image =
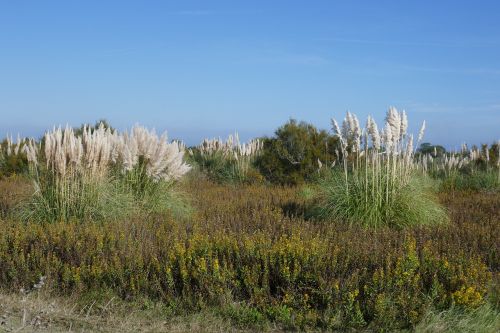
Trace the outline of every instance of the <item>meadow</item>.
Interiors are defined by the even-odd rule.
[[[421,145],[425,124],[415,139],[407,131],[407,115],[390,108],[381,131],[370,117],[364,130],[355,115],[347,114],[342,125],[332,122],[332,132],[319,130],[310,124],[291,121],[278,129],[273,137],[240,143],[237,134],[226,139],[207,139],[196,147],[187,147],[139,126],[121,133],[102,123],[77,129],[53,129],[41,140],[6,140],[2,145],[0,192],[1,233],[0,238],[0,330],[91,331],[336,331],[497,332],[500,328],[500,178],[498,143],[448,153],[439,146]]]

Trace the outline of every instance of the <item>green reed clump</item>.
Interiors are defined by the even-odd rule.
[[[424,176],[416,175],[420,164],[414,159],[413,136],[407,134],[408,122],[405,112],[399,113],[392,107],[387,114],[385,128],[380,134],[376,124],[369,116],[366,127],[363,131],[356,116],[348,112],[341,129],[334,119],[333,127],[340,140],[339,165],[318,185],[319,211],[321,216],[374,227],[386,226],[399,226],[436,223],[447,220],[445,212],[434,197],[432,183]],[[425,123],[420,132],[417,142],[422,139]]]
[[[99,220],[122,217],[138,210],[157,211],[162,204],[166,211],[173,205],[175,195],[171,185],[189,170],[189,166],[183,162],[183,146],[176,142],[168,143],[165,136],[160,137],[144,128],[137,126],[133,128],[131,133],[117,133],[101,125],[96,128],[84,127],[81,135],[76,135],[72,128],[56,129],[45,134],[42,148],[31,139],[25,147],[25,151],[30,167],[30,177],[34,183],[34,193],[31,199],[22,205],[21,218],[45,222],[66,221],[71,219],[86,220]],[[172,201],[166,203],[161,200]]]
[[[441,190],[450,191],[461,191],[465,190],[476,191],[500,191],[500,181],[496,172],[486,171],[477,171],[473,173],[465,172],[456,172],[448,175],[442,178],[440,185]]]
[[[430,179],[424,176],[416,174],[406,183],[394,189],[395,193],[386,193],[388,187],[382,186],[376,191],[372,186],[379,179],[383,184],[390,175],[385,174],[377,176],[377,180],[371,179],[373,172],[368,170],[368,177],[359,177],[348,173],[347,180],[342,172],[334,169],[330,174],[326,176],[319,182],[316,214],[323,218],[330,218],[340,221],[372,227],[392,226],[399,227],[414,225],[439,223],[447,220],[446,210],[437,203],[434,186]],[[350,190],[346,192],[346,182]],[[381,174],[386,172],[382,169]]]
[[[177,182],[173,180],[156,180],[149,176],[147,170],[147,161],[141,156],[137,163],[132,169],[116,174],[117,185],[121,193],[129,193],[132,198],[137,210],[145,215],[156,214],[170,213],[179,218],[184,218],[189,216],[193,212],[187,195],[179,189]]]
[[[226,141],[219,139],[206,139],[198,146],[190,150],[190,156],[194,163],[199,169],[203,173],[211,180],[221,183],[250,183],[261,180],[262,177],[254,167],[254,163],[262,148],[262,142],[259,140],[252,140],[247,143],[240,143],[238,134],[230,135]]]
[[[7,138],[0,142],[0,178],[19,175],[25,175],[28,170],[28,163],[24,149],[27,143],[27,139],[22,138],[18,135],[16,143],[13,141],[12,137],[7,136]]]
[[[500,191],[500,186],[500,141],[489,146],[484,144],[481,149],[474,147],[470,149],[463,143],[461,151],[444,153],[439,154],[436,152],[419,155],[419,161],[423,171],[433,178],[440,182],[440,189],[444,191],[460,191],[464,190],[475,191]]]

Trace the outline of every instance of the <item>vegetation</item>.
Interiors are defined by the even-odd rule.
[[[233,136],[231,134],[225,142],[220,139],[205,139],[200,145],[189,150],[191,160],[198,170],[212,180],[219,183],[231,183],[236,184],[258,182],[262,179],[256,170],[254,164],[262,149],[262,143],[259,139],[241,144],[237,133]]]
[[[420,154],[420,161],[426,173],[440,182],[441,190],[460,190],[483,191],[500,191],[500,143],[497,142],[489,146],[484,144],[481,150],[474,146],[470,150],[464,144],[460,152],[451,152],[440,155],[436,152],[424,154]]]
[[[64,129],[58,128],[46,133],[41,147],[33,140],[28,140],[23,149],[30,167],[29,177],[34,183],[34,193],[31,199],[24,204],[21,211],[21,218],[43,222],[68,221],[74,218],[81,220],[104,220],[114,217],[124,217],[131,210],[137,207],[155,212],[171,205],[172,192],[168,192],[173,182],[181,177],[189,170],[189,166],[183,162],[183,146],[176,142],[168,143],[165,136],[159,137],[153,132],[141,127],[134,127],[130,133],[119,134],[101,124],[96,128],[84,127],[79,136],[69,126]]]
[[[3,178],[15,175],[23,175],[27,173],[28,169],[28,163],[25,155],[22,150],[22,148],[25,144],[25,140],[18,137],[17,142],[18,143],[14,143],[11,137],[8,137],[0,143],[0,179]]]
[[[263,151],[257,161],[257,166],[264,177],[270,182],[274,184],[281,184],[294,185],[317,179],[320,174],[319,170],[321,165],[328,167],[336,160],[335,151],[338,147],[338,140],[334,137],[324,130],[319,130],[314,126],[305,122],[298,122],[292,119],[288,122],[276,130],[274,137],[263,139]]]
[[[439,223],[447,220],[446,214],[435,198],[433,186],[424,175],[417,173],[421,166],[414,157],[413,136],[407,133],[408,121],[404,112],[399,113],[392,107],[387,114],[385,127],[380,134],[376,123],[369,116],[366,127],[362,129],[356,116],[348,113],[342,125],[342,130],[335,120],[332,121],[334,130],[340,141],[339,164],[318,184],[318,211],[320,216],[351,223],[358,223],[366,226],[377,227],[389,225],[400,227],[410,225]],[[422,138],[425,124],[419,133],[418,142]]]
[[[0,179],[0,304],[13,304],[5,317],[13,327],[44,329],[48,312],[36,312],[28,306],[46,298],[68,302],[69,297],[85,318],[73,313],[67,320],[83,329],[93,329],[87,318],[106,318],[139,309],[150,317],[167,319],[167,324],[147,323],[152,330],[173,329],[177,320],[208,321],[201,331],[232,330],[409,331],[497,331],[500,306],[500,192],[489,188],[490,181],[477,183],[477,192],[469,186],[444,185],[453,177],[469,175],[475,179],[498,176],[498,146],[436,154],[415,149],[412,136],[406,133],[406,115],[391,108],[381,134],[371,117],[363,132],[356,117],[348,113],[341,129],[334,121],[335,136],[292,120],[276,131],[276,137],[240,144],[237,137],[221,140],[207,140],[184,155],[184,146],[139,126],[122,134],[105,125],[85,126],[78,132],[70,128],[49,130],[40,142],[24,139],[1,148],[0,156],[16,156],[26,161],[29,172],[10,172]],[[106,331],[127,331],[108,319]],[[307,195],[300,195],[302,185],[277,186],[273,184],[307,184]],[[183,156],[187,154],[195,169],[186,177],[190,168]]]
[[[196,198],[197,213],[188,224],[166,217],[158,219],[129,219],[99,224],[54,223],[46,225],[31,223],[21,224],[14,220],[4,221],[0,244],[0,285],[11,290],[32,285],[42,276],[47,276],[47,288],[57,295],[85,294],[103,290],[124,299],[147,298],[170,306],[173,310],[190,312],[218,308],[220,315],[240,325],[262,325],[269,321],[277,322],[285,328],[318,327],[328,329],[341,329],[349,327],[406,328],[417,325],[430,307],[442,310],[454,305],[467,311],[487,302],[488,291],[500,267],[498,195],[482,194],[442,195],[441,199],[450,211],[453,223],[445,225],[402,229],[367,229],[356,225],[313,223],[290,211],[291,203],[302,204],[293,188],[269,188],[265,186],[233,187],[195,182],[185,189]]]

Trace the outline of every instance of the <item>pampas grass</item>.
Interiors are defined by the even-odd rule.
[[[230,135],[225,141],[221,139],[206,139],[199,145],[190,151],[190,155],[200,168],[204,172],[212,179],[219,182],[236,182],[240,183],[248,181],[255,159],[260,153],[263,147],[262,141],[255,139],[245,143],[240,142],[239,136],[236,132],[234,135]]]
[[[435,152],[432,154],[419,154],[419,162],[422,172],[427,174],[440,182],[442,190],[469,190],[478,191],[482,190],[491,191],[496,191],[500,190],[500,158],[500,141],[490,146],[484,144],[481,150],[475,146],[469,149],[466,144],[463,144],[460,151],[451,151],[438,156]]]
[[[332,120],[333,129],[339,140],[341,149],[338,153],[338,157],[341,161],[339,168],[334,168],[330,174],[319,183],[320,216],[376,227],[387,225],[401,227],[406,225],[435,223],[446,220],[446,214],[434,198],[432,186],[425,175],[417,175],[420,165],[416,160],[413,136],[407,133],[408,121],[405,112],[399,112],[394,108],[390,108],[386,116],[385,127],[380,131],[370,116],[364,129],[360,128],[357,116],[348,112],[340,128],[336,120]],[[422,139],[425,128],[425,121],[420,130],[416,144]]]
[[[162,190],[170,190],[175,182],[191,169],[183,160],[184,150],[183,146],[177,142],[168,143],[166,135],[158,136],[154,132],[139,126],[134,127],[130,133],[119,133],[101,125],[96,128],[85,126],[81,135],[76,135],[73,129],[67,126],[64,130],[60,127],[46,133],[43,139],[43,148],[30,139],[24,149],[30,166],[30,176],[35,186],[35,192],[31,201],[26,204],[22,212],[23,218],[44,221],[67,221],[74,218],[81,220],[99,220],[119,217],[145,205],[143,203],[146,197],[150,198]],[[159,194],[157,197],[168,198]]]

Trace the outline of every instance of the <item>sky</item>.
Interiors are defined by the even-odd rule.
[[[416,132],[425,118],[427,125],[426,141],[455,148],[463,144],[491,143],[500,138],[500,1],[354,1],[275,0],[229,1],[0,1],[0,138],[9,133],[37,137],[54,125],[92,123],[103,118],[120,130],[138,124],[168,132],[169,136],[194,145],[205,137],[224,136],[237,131],[243,139],[273,134],[274,130],[291,118],[310,122],[322,129],[330,129],[330,118],[342,119],[348,110],[364,121],[370,113],[382,125],[387,108],[393,106],[408,113],[411,129]]]

